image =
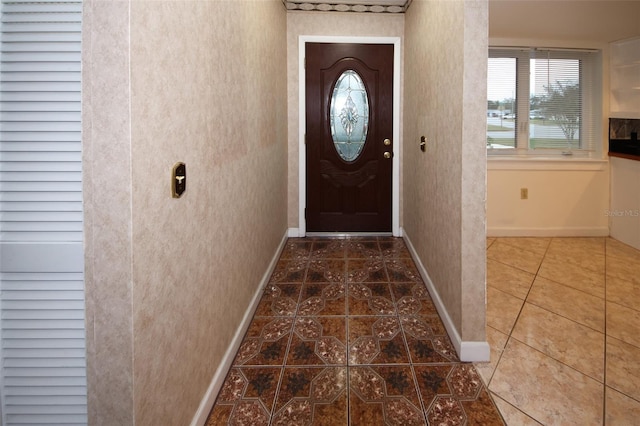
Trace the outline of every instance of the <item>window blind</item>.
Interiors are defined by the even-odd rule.
[[[563,156],[597,156],[602,149],[601,120],[602,79],[601,70],[601,52],[593,50],[556,49],[521,47],[498,47],[489,49],[487,135],[488,154]]]
[[[530,140],[542,140],[543,146],[562,150],[566,154],[573,150],[595,151],[596,140],[602,141],[597,131],[598,116],[593,114],[598,110],[591,105],[601,96],[596,95],[601,91],[595,76],[595,60],[596,52],[567,50],[536,49],[531,51],[531,81],[532,79],[530,118],[541,125],[534,127],[530,125]],[[552,131],[549,130],[551,122],[554,124]]]
[[[487,146],[493,149],[501,149],[516,148],[516,119],[518,110],[517,99],[517,59],[513,57],[489,57],[488,62],[488,80],[487,89],[488,99],[487,122]]]
[[[0,31],[0,307],[2,314],[0,321],[2,367],[0,388],[2,425],[87,424],[86,368],[84,310],[81,138],[81,2],[39,0],[35,2],[2,0]]]

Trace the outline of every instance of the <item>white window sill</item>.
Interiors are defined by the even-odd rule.
[[[487,170],[548,170],[571,171],[603,171],[607,169],[608,163],[608,159],[576,158],[530,157],[520,156],[510,156],[503,155],[499,156],[487,156]]]

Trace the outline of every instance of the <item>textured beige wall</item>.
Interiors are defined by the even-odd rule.
[[[288,226],[296,229],[299,225],[299,128],[299,65],[299,36],[385,37],[404,37],[404,14],[350,13],[322,12],[288,12],[287,17],[287,60],[288,82],[288,141],[289,146],[288,155],[289,168],[288,175]],[[403,132],[401,125],[398,149],[402,149]],[[401,50],[404,43],[401,39]],[[402,107],[399,115],[402,117]]]
[[[127,2],[88,1],[84,3],[83,26],[83,152],[86,328],[88,396],[89,423],[93,425],[133,425],[133,399],[132,270],[131,160],[129,75],[129,19]]]
[[[406,15],[404,130],[405,134],[404,165],[404,229],[414,245],[463,341],[485,341],[485,199],[486,177],[485,131],[487,24],[487,5],[485,1],[419,1],[413,2]],[[424,154],[418,148],[421,135],[427,138],[427,148]]]
[[[92,41],[107,38],[111,43],[92,44],[85,51],[85,69],[92,94],[85,94],[85,124],[92,122],[85,152],[85,172],[94,177],[84,189],[94,208],[87,209],[88,260],[94,266],[87,278],[88,331],[90,373],[89,384],[91,424],[184,424],[192,419],[286,230],[287,182],[286,96],[286,12],[280,0],[267,1],[141,1],[104,3],[90,0],[85,7],[88,14],[101,17],[86,23]],[[187,191],[180,200],[170,196],[170,170],[177,160],[187,163]],[[110,360],[102,341],[110,342],[109,353],[117,358]]]
[[[462,318],[461,337],[463,341],[486,341],[486,195],[487,177],[486,162],[486,98],[488,35],[488,5],[486,0],[466,0],[464,10],[464,41],[463,106],[462,112],[463,124],[461,146],[462,169],[461,196],[461,258],[462,262],[461,277],[462,298],[461,303]]]

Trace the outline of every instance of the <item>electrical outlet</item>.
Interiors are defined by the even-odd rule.
[[[523,201],[524,200],[528,199],[528,188],[521,188],[520,191],[520,197]]]

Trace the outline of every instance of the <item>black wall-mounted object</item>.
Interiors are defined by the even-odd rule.
[[[173,166],[172,175],[172,198],[178,198],[182,196],[186,189],[186,167],[185,163],[179,162]]]
[[[634,155],[640,155],[640,142],[638,139],[638,135],[640,132],[640,119],[609,118],[609,152]]]

